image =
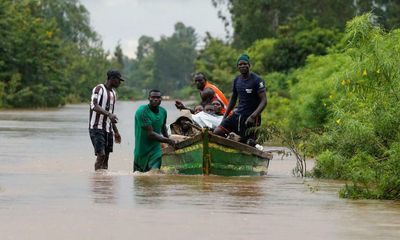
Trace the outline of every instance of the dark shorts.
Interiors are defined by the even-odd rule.
[[[153,169],[160,169],[162,161],[162,159],[160,156],[159,158],[152,160],[150,160],[147,164],[143,170],[142,167],[141,167],[134,161],[133,171],[135,172],[136,171],[143,172],[147,172]]]
[[[95,155],[99,155],[97,154],[104,155],[113,152],[113,133],[109,133],[104,130],[100,129],[89,129],[89,132],[90,136],[94,149]]]
[[[261,122],[261,116],[257,117],[256,122],[255,124],[251,126],[246,126],[245,123],[246,119],[247,120],[248,116],[236,114],[233,114],[227,118],[223,120],[218,128],[222,129],[227,135],[231,132],[238,134],[241,138],[240,142],[246,143],[249,138],[251,138],[255,140],[255,134],[253,133],[246,132],[248,128],[254,127],[256,126],[260,126]]]

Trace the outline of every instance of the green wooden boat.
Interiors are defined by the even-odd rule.
[[[169,147],[163,149],[162,165],[161,170],[167,173],[199,175],[212,175],[235,176],[262,176],[267,174],[269,162],[272,158],[272,153],[261,151],[253,147],[218,136],[211,133],[205,128],[202,132],[195,136],[178,143],[175,148]]]

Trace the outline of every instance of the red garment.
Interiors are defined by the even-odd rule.
[[[223,109],[221,111],[222,114],[225,114],[228,103],[228,101],[227,99],[221,90],[219,90],[216,86],[212,84],[207,81],[204,87],[205,88],[211,88],[214,92],[214,96],[212,100],[219,100],[223,105]]]

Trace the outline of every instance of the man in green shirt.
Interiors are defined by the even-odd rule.
[[[162,150],[161,149],[161,143],[165,143],[175,146],[175,140],[168,138],[168,135],[166,126],[167,112],[163,107],[160,107],[161,101],[161,94],[159,90],[150,90],[148,98],[149,100],[149,104],[140,106],[135,113],[135,141],[134,158],[133,171],[147,172],[147,171],[160,169],[161,165]]]

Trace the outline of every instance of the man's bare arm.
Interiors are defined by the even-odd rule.
[[[116,115],[111,113],[107,111],[98,104],[98,101],[96,97],[94,100],[93,98],[93,106],[94,104],[93,110],[98,113],[102,114],[109,117],[110,118],[111,122],[116,123],[118,122],[118,119]]]
[[[234,108],[236,104],[237,100],[237,93],[233,93],[230,99],[225,113],[223,118],[225,119],[230,113]]]
[[[147,133],[149,139],[169,144],[173,146],[175,145],[175,141],[174,140],[164,136],[155,132],[154,131],[152,126],[145,126],[147,127],[143,127]]]

